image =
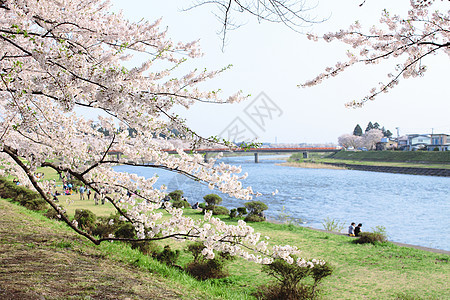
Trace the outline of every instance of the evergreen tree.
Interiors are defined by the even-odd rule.
[[[354,129],[353,134],[353,135],[358,136],[362,136],[362,129],[359,124],[357,124]]]
[[[365,130],[366,133],[371,130],[375,128],[374,127],[372,123],[373,122],[369,122]]]
[[[380,129],[380,126],[378,122],[375,122],[373,125],[373,129]]]
[[[384,135],[389,138],[393,135],[390,131],[391,130],[387,130]]]

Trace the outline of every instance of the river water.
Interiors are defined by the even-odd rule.
[[[323,229],[323,221],[327,218],[338,220],[345,224],[344,233],[351,222],[363,223],[362,231],[369,231],[376,226],[385,226],[389,240],[404,243],[446,250],[450,250],[450,178],[413,175],[383,173],[351,170],[307,169],[275,165],[283,162],[279,156],[260,156],[260,163],[255,164],[253,156],[223,158],[224,162],[242,166],[244,172],[248,172],[249,176],[244,182],[244,186],[252,186],[253,190],[265,194],[255,199],[265,202],[269,207],[265,214],[271,218],[276,218],[284,213],[301,220],[303,226]],[[150,177],[157,173],[160,177],[158,183],[168,185],[168,192],[180,188],[190,203],[203,202],[203,196],[212,192],[208,187],[166,171],[140,167],[116,166],[116,171],[135,173],[141,176]],[[231,208],[243,206],[243,201],[229,197],[217,192],[223,199],[222,205]],[[279,193],[273,196],[272,192],[277,189]]]

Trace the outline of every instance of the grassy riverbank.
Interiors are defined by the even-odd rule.
[[[450,169],[450,151],[443,152],[425,151],[416,151],[412,152],[408,151],[341,151],[332,155],[320,154],[310,155],[308,159],[303,159],[302,153],[292,154],[288,161],[291,165],[290,166],[304,167],[305,163],[314,165],[317,164],[317,168],[334,168],[331,166],[327,167],[326,163],[375,166],[390,167],[423,168]]]
[[[30,293],[45,294],[47,299],[66,298],[72,296],[95,297],[100,295],[107,299],[129,298],[145,299],[150,294],[156,296],[151,299],[183,298],[188,299],[252,299],[251,293],[260,285],[268,282],[269,278],[261,270],[260,266],[236,258],[228,267],[230,276],[224,280],[196,281],[179,270],[169,268],[121,243],[102,243],[99,247],[78,236],[60,222],[46,219],[38,214],[0,199],[0,256],[3,262],[0,280],[0,292],[13,290],[30,295]],[[450,275],[449,256],[410,248],[401,247],[388,243],[380,245],[359,245],[352,243],[353,238],[313,230],[296,226],[263,222],[253,224],[255,230],[269,237],[272,244],[287,244],[299,246],[305,258],[320,258],[330,262],[334,269],[334,274],[323,282],[323,298],[328,299],[444,299],[450,297],[448,286]],[[184,249],[185,243],[162,241],[159,246],[170,244],[173,249]],[[202,217],[201,212],[187,208],[185,214],[196,219]],[[178,264],[182,266],[191,258],[183,252]],[[231,220],[224,215],[223,220],[231,224],[236,224],[238,220]],[[93,212],[101,214],[101,206],[95,206]]]

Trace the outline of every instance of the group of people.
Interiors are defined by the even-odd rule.
[[[82,201],[86,199],[89,200],[92,194],[92,191],[87,187],[83,185],[78,188],[78,189],[74,187],[71,183],[67,183],[64,179],[63,182],[63,189],[62,193],[59,193],[56,189],[52,195],[55,202],[59,202],[58,197],[56,196],[65,195],[72,195],[73,192],[78,192],[80,196],[80,200]],[[95,205],[99,205],[100,201],[103,206],[105,203],[105,197],[106,193],[104,189],[103,189],[99,191],[101,192],[100,193],[94,192],[93,199]]]
[[[362,223],[359,223],[356,227],[355,224],[357,223],[353,222],[352,222],[348,229],[348,235],[351,236],[359,236],[359,235],[361,231]]]

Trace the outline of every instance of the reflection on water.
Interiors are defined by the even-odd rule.
[[[318,169],[307,169],[279,166],[274,165],[281,162],[273,156],[260,156],[260,163],[255,165],[253,156],[224,158],[225,162],[242,166],[244,172],[248,172],[249,176],[244,182],[244,186],[249,185],[265,195],[257,199],[268,204],[269,208],[266,214],[272,217],[278,216],[284,206],[287,213],[306,222],[306,227],[323,228],[322,223],[327,217],[340,220],[347,225],[352,222],[363,223],[363,231],[378,226],[386,227],[390,240],[446,250],[450,250],[450,178],[344,170]],[[148,177],[159,174],[159,184],[166,184],[169,192],[180,188],[191,203],[203,201],[202,197],[212,192],[208,187],[170,172],[152,169],[119,166],[114,169],[123,172],[132,172]],[[231,208],[243,206],[243,202],[219,193],[224,200],[222,205]],[[276,196],[270,195],[276,188],[279,192]]]

